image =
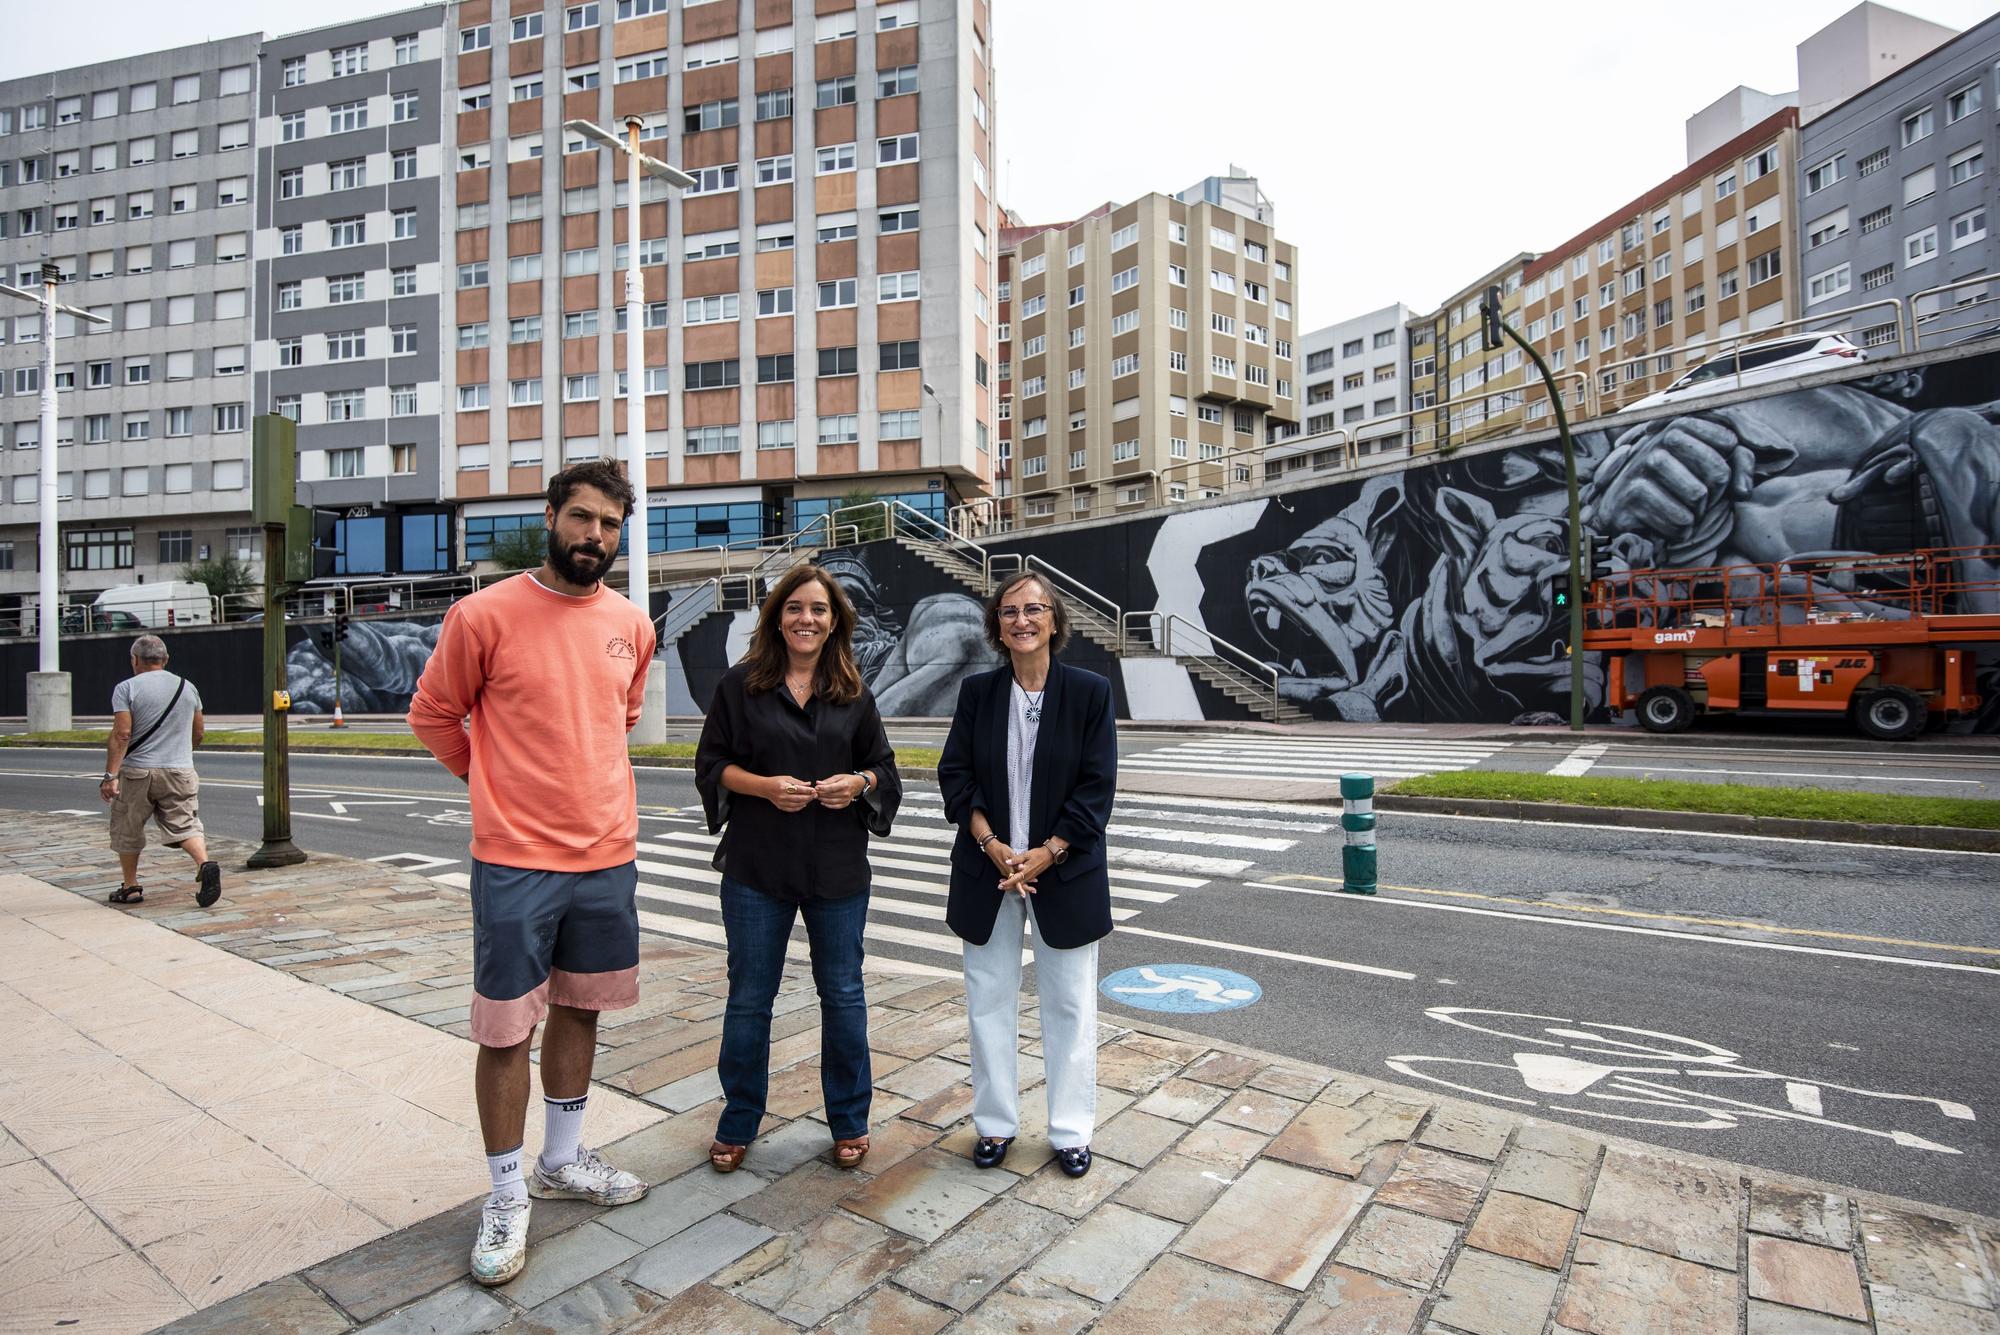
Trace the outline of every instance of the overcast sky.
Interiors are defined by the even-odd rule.
[[[1353,0],[994,0],[1000,200],[1031,221],[1056,220],[1152,191],[1175,191],[1234,163],[1258,176],[1275,206],[1279,234],[1299,247],[1301,333],[1401,299],[1422,312],[1512,254],[1551,248],[1685,165],[1684,119],[1739,83],[1776,93],[1796,88],[1795,44],[1852,7],[1853,0],[1686,0],[1667,8],[1575,0],[1358,3]],[[0,49],[0,79],[99,61],[207,38],[321,25],[395,8],[378,0],[319,0],[308,8],[262,0],[207,0],[197,5],[101,0],[82,24],[65,5],[19,1]],[[1961,29],[1990,16],[1993,0],[1909,0],[1906,11]]]

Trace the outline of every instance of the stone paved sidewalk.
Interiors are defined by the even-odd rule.
[[[962,990],[957,981],[870,974],[876,1090],[874,1148],[860,1173],[833,1170],[819,1105],[816,1019],[809,976],[792,968],[777,1007],[770,1121],[741,1173],[718,1177],[704,1161],[718,1105],[713,1067],[725,985],[719,951],[656,941],[647,946],[642,1007],[607,1018],[598,1076],[674,1114],[610,1147],[614,1158],[658,1184],[645,1201],[615,1210],[539,1202],[528,1270],[500,1291],[472,1287],[464,1266],[477,1200],[198,1312],[170,1330],[793,1332],[1073,1331],[1602,1333],[1646,1331],[1818,1335],[1867,1332],[2000,1332],[2000,1222],[1933,1211],[1623,1142],[1121,1020],[1101,1027],[1098,1162],[1081,1182],[1062,1178],[1039,1135],[1041,1084],[1024,1096],[1024,1133],[1003,1170],[973,1170]],[[433,1026],[462,1033],[469,940],[460,893],[373,865],[319,857],[301,869],[234,877],[224,902],[207,915],[157,900],[139,912],[186,935]],[[37,879],[96,896],[107,884],[97,824],[0,814],[0,854]],[[1023,1081],[1039,1082],[1039,1045],[1024,1023]],[[0,1330],[10,1324],[0,1256]]]

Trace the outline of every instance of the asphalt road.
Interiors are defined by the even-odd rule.
[[[1114,816],[1114,902],[1123,920],[1101,949],[1101,973],[1151,967],[1151,981],[1197,1009],[1151,1017],[1183,1029],[1605,1132],[1942,1205],[2000,1215],[2000,1066],[1991,1037],[2000,1018],[2000,859],[1983,855],[1390,814],[1380,824],[1382,892],[1370,899],[1338,894],[1340,834],[1324,808],[1125,795]],[[464,788],[424,759],[294,756],[294,837],[309,850],[391,861],[424,874],[463,880],[468,832]],[[941,921],[947,829],[932,790],[917,783],[894,835],[878,844],[870,949],[881,960],[955,973],[955,947]],[[642,770],[642,910],[649,928],[682,938],[719,940],[706,838],[686,771]],[[95,752],[14,749],[0,754],[0,806],[98,819]],[[257,756],[204,755],[204,818],[220,834],[258,838]],[[1210,1008],[1187,964],[1249,977],[1262,995],[1237,1009]],[[1104,1016],[1141,1015],[1128,1001],[1105,999]]]

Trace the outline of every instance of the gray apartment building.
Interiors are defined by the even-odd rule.
[[[35,602],[40,370],[44,337],[57,337],[62,600],[77,604],[114,585],[173,578],[184,563],[227,550],[256,555],[248,514],[251,199],[258,37],[249,35],[0,83],[0,269],[10,283],[38,290],[42,261],[54,261],[63,276],[62,301],[107,317],[110,323],[79,334],[66,319],[48,332],[32,307],[10,301],[0,308],[0,627],[15,629]]]
[[[1798,224],[1803,315],[1891,299],[1906,303],[1914,297],[1922,344],[1965,337],[2000,324],[1999,284],[1962,281],[2000,270],[2000,252],[1989,226],[2000,110],[2000,15],[1952,38],[1804,124],[1801,134]],[[1865,341],[1881,344],[1895,340],[1895,312],[1886,306],[1853,317]]]
[[[1394,449],[1408,440],[1410,421],[1395,416],[1409,411],[1409,385],[1404,366],[1404,331],[1414,314],[1406,304],[1396,303],[1302,335],[1300,344],[1304,357],[1303,435],[1322,435],[1343,427],[1361,456]]]
[[[445,574],[458,564],[451,511],[443,502],[442,246],[445,5],[436,4],[268,39],[263,48],[258,102],[255,403],[298,422],[300,499],[338,514],[336,575]]]

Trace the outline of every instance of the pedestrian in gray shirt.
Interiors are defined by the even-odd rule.
[[[205,721],[199,692],[185,679],[167,671],[168,653],[162,639],[150,634],[137,637],[131,649],[132,676],[118,684],[113,693],[114,719],[99,796],[110,805],[110,843],[120,860],[121,884],[108,898],[118,905],[142,904],[145,890],[137,883],[139,854],[144,850],[147,821],[157,819],[169,847],[180,847],[197,867],[196,903],[206,909],[220,897],[220,865],[209,859],[198,811],[198,783],[192,751],[204,739]]]

